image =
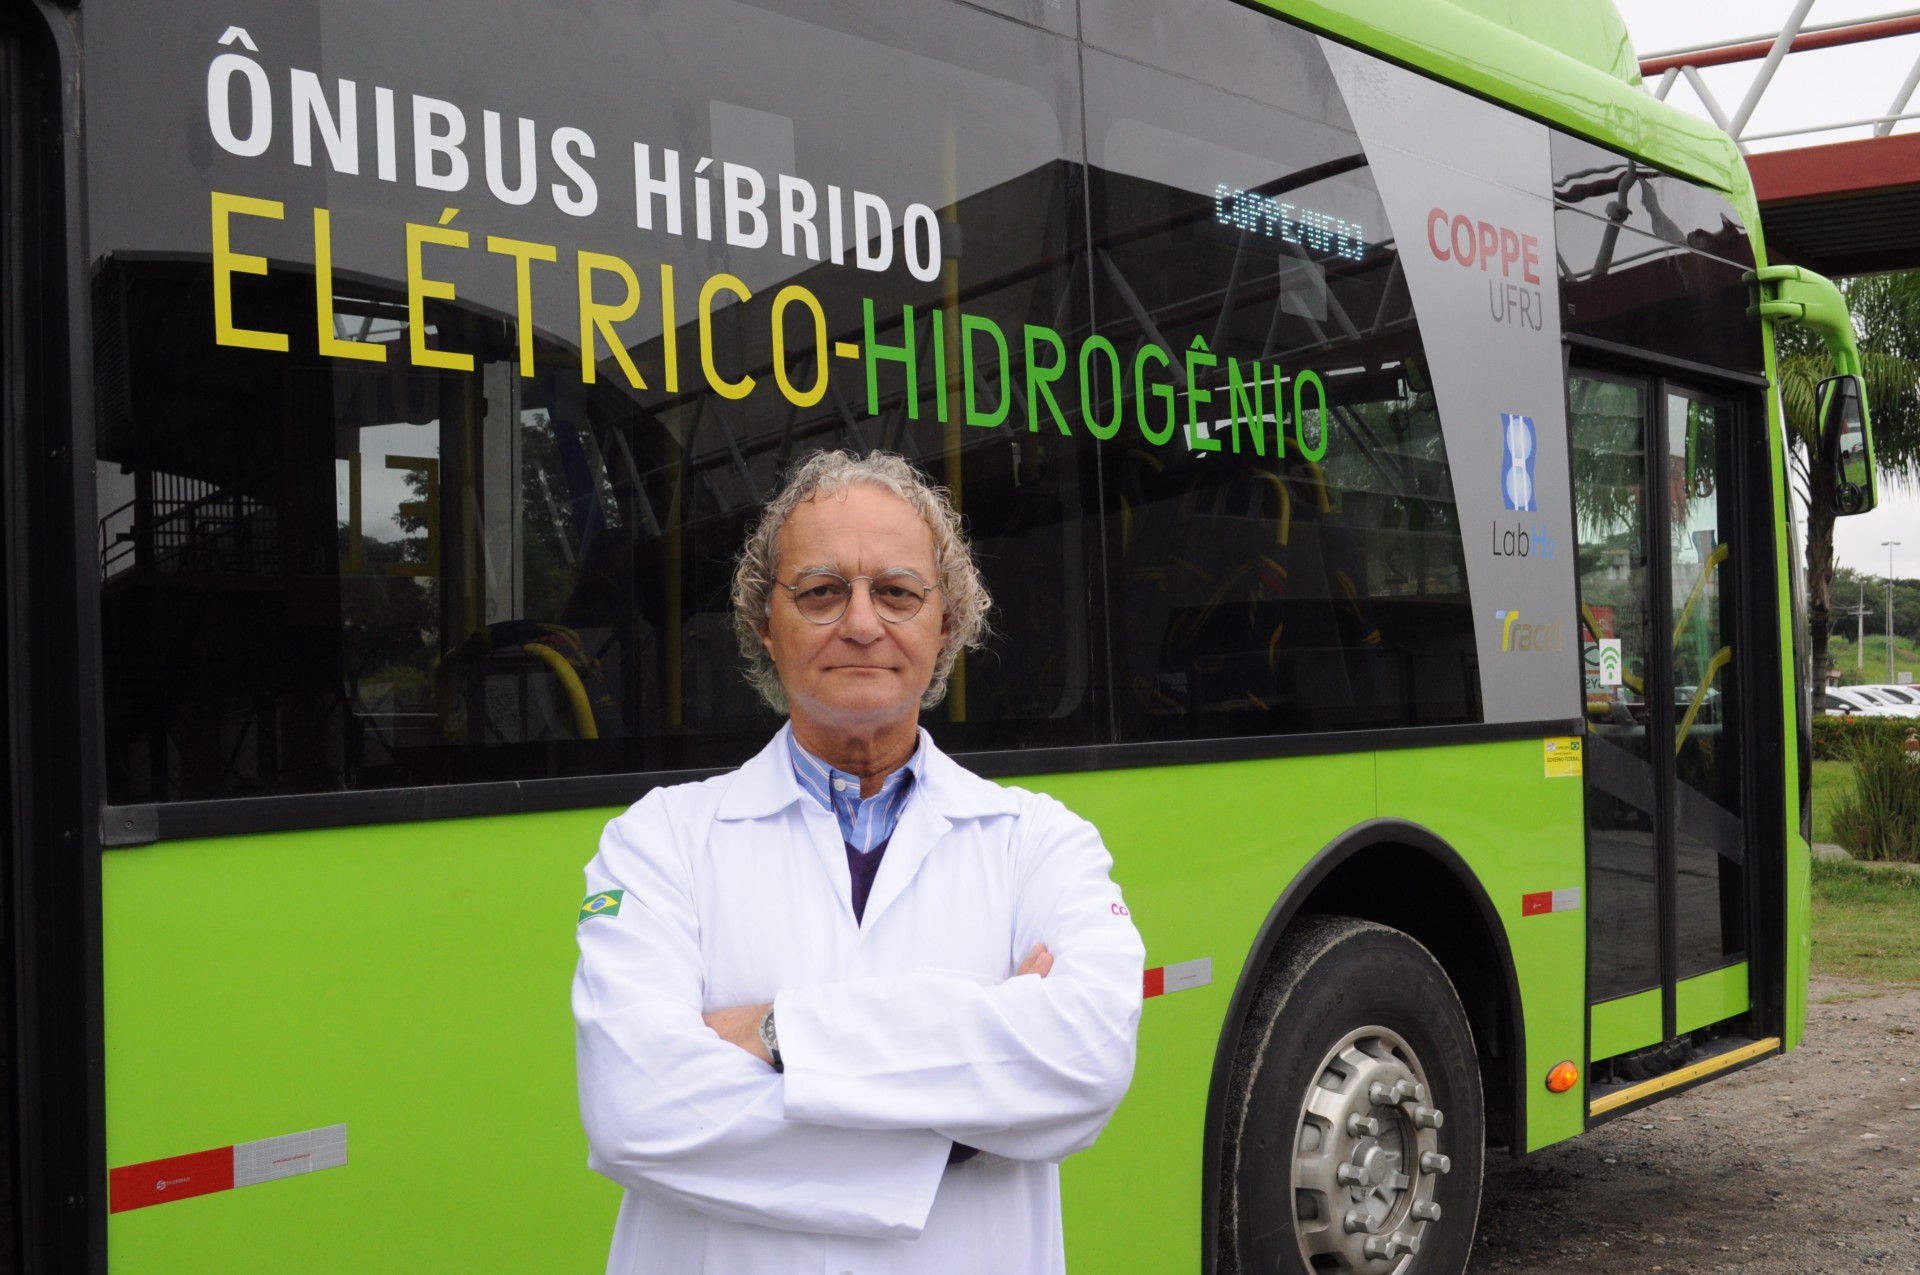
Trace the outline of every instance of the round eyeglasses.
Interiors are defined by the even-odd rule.
[[[803,573],[794,584],[773,581],[791,593],[796,607],[804,619],[816,624],[835,623],[845,615],[851,600],[854,582],[867,581],[872,607],[882,620],[898,624],[909,620],[919,613],[927,596],[936,589],[910,570],[894,569],[876,575],[847,578],[833,572],[819,570]]]

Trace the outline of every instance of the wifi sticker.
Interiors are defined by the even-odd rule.
[[[1612,638],[1603,638],[1598,640],[1598,683],[1603,686],[1620,686],[1623,682],[1623,660],[1622,639]]]

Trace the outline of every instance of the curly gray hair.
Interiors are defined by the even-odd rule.
[[[888,491],[906,501],[928,526],[934,538],[937,579],[945,636],[932,679],[920,703],[930,709],[945,696],[954,662],[962,648],[978,648],[985,638],[991,600],[946,489],[933,484],[919,469],[898,454],[876,451],[864,457],[839,450],[811,453],[792,471],[784,487],[766,506],[737,558],[731,593],[734,626],[748,680],[772,709],[788,712],[787,696],[762,638],[771,613],[773,587],[777,579],[780,534],[796,507],[821,495],[840,495],[853,485],[862,484]]]

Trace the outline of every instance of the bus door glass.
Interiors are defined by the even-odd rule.
[[[1733,511],[1725,490],[1733,411],[1728,401],[1669,385],[1664,392],[1667,465],[1667,545],[1675,724],[1672,750],[1676,769],[1675,799],[1670,818],[1674,841],[1676,977],[1682,979],[1723,965],[1746,952],[1744,803],[1741,795],[1740,716],[1744,706],[1737,695],[1733,616],[1738,600]]]
[[[1589,997],[1597,1006],[1592,1054],[1595,1060],[1659,1045],[1705,1024],[1677,1009],[1679,983],[1744,958],[1748,932],[1736,652],[1733,644],[1737,553],[1728,465],[1733,407],[1726,400],[1651,379],[1592,374],[1574,376],[1570,388],[1588,745],[1586,766],[1589,869]]]

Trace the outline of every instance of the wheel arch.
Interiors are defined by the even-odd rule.
[[[1523,1153],[1527,1091],[1524,1081],[1524,1017],[1511,950],[1496,908],[1464,858],[1434,831],[1402,819],[1373,819],[1354,826],[1326,845],[1305,866],[1276,901],[1259,930],[1234,987],[1217,1046],[1208,1094],[1203,1150],[1203,1271],[1218,1270],[1224,1108],[1236,1051],[1256,993],[1279,942],[1300,915],[1344,914],[1384,924],[1409,934],[1429,950],[1455,986],[1473,1028],[1482,1077],[1489,1145],[1503,1135],[1518,1155]],[[1384,890],[1374,878],[1383,872],[1392,878]]]

